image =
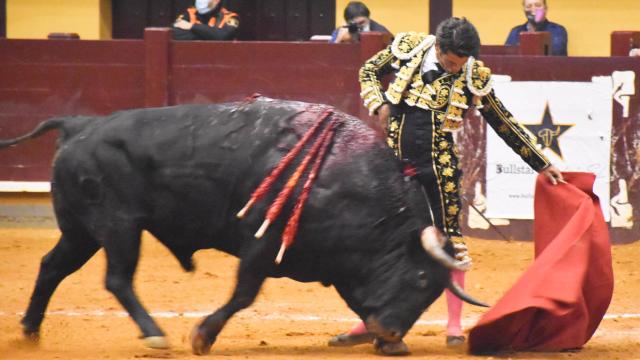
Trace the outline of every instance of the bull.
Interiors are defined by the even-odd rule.
[[[51,190],[54,210],[61,234],[58,244],[43,257],[34,290],[22,322],[25,337],[36,341],[50,297],[61,281],[86,263],[102,247],[107,257],[106,287],[118,300],[138,326],[148,347],[167,348],[165,335],[140,302],[131,285],[139,256],[142,230],[147,230],[169,249],[186,271],[193,271],[192,254],[199,249],[216,248],[240,258],[235,288],[229,301],[195,326],[190,339],[194,354],[207,354],[227,321],[238,311],[251,305],[267,277],[286,277],[303,282],[320,282],[326,286],[333,285],[343,299],[377,337],[376,345],[382,353],[395,354],[405,334],[430,304],[447,288],[470,304],[485,305],[466,294],[450,280],[450,270],[466,266],[453,257],[453,245],[426,222],[426,204],[419,185],[403,177],[400,162],[374,131],[356,118],[334,110],[330,116],[340,120],[299,218],[296,238],[278,264],[274,261],[286,223],[284,215],[273,221],[260,240],[253,236],[278,188],[287,185],[285,176],[274,180],[272,190],[240,219],[237,214],[259,184],[312,127],[321,112],[327,112],[328,106],[254,97],[243,102],[121,111],[105,117],[65,117],[46,120],[25,136],[0,142],[1,149],[56,129],[60,131],[52,172]],[[295,188],[295,194],[284,202],[283,213],[290,212],[302,190]]]

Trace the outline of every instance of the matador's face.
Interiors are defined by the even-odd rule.
[[[459,56],[450,51],[445,53],[441,52],[440,48],[438,44],[436,44],[436,55],[439,63],[443,68],[446,72],[453,74],[460,72],[463,67],[467,62],[469,56]]]

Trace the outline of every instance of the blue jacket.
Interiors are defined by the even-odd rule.
[[[551,33],[552,46],[551,47],[551,55],[567,56],[567,45],[568,41],[567,32],[563,26],[556,23],[546,20],[538,26],[538,31],[547,31]],[[511,31],[504,45],[519,45],[519,33],[527,31],[527,23],[514,27]]]

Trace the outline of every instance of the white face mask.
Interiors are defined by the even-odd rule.
[[[211,9],[209,8],[210,0],[196,0],[195,2],[195,6],[198,13],[203,14],[204,14],[210,11]]]

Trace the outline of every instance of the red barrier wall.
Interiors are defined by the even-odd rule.
[[[39,122],[51,116],[78,114],[106,114],[121,109],[144,106],[143,97],[144,68],[141,59],[145,58],[141,41],[12,40],[0,39],[0,138],[7,138],[28,132]],[[0,180],[48,180],[50,172],[50,164],[54,148],[55,134],[48,134],[43,139],[26,143],[17,148],[0,151]]]
[[[362,63],[389,40],[377,35],[363,36],[360,44],[333,44],[302,42],[174,42],[170,40],[166,29],[148,29],[144,40],[87,41],[79,40],[14,40],[0,39],[0,138],[10,138],[27,132],[48,117],[63,115],[104,115],[122,109],[190,103],[236,101],[256,92],[266,96],[330,104],[341,110],[367,119],[366,111],[360,102],[357,72]],[[590,81],[592,76],[609,75],[616,70],[630,70],[640,74],[640,59],[625,57],[601,58],[487,55],[482,58],[494,73],[510,75],[515,80],[550,81]],[[640,154],[636,148],[640,146],[640,111],[638,99],[640,79],[636,76],[636,95],[631,97],[629,118],[622,118],[620,105],[613,102],[612,167],[611,194],[617,193],[617,178],[629,179],[629,201],[635,206],[633,219],[640,219]],[[0,152],[0,181],[45,181],[49,179],[56,134],[49,134],[42,138]],[[485,168],[484,150],[472,154],[467,149],[484,149],[486,128],[468,120],[462,140],[463,159],[467,199],[473,199],[474,189],[469,187],[479,178],[484,184]],[[529,226],[511,226],[516,238],[530,238]],[[625,232],[621,239],[631,239],[640,232],[640,221],[636,221],[633,230]],[[482,236],[491,232],[467,229],[468,233]]]
[[[382,46],[382,36],[363,37],[362,44],[336,44],[301,42],[175,42],[170,40],[168,30],[155,28],[147,30],[144,40],[85,41],[81,40],[16,40],[0,39],[0,138],[9,138],[29,131],[46,118],[63,115],[104,115],[122,109],[179,104],[236,101],[256,92],[273,97],[331,104],[344,111],[357,115],[361,111],[357,71],[362,61]],[[48,134],[42,139],[23,144],[18,148],[0,151],[0,180],[25,181],[47,181],[50,176],[50,166],[56,134]]]

